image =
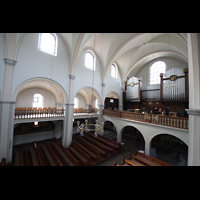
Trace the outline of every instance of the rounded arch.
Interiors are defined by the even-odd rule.
[[[120,132],[121,137],[121,141],[126,144],[126,148],[132,151],[141,150],[145,151],[145,138],[141,131],[137,128],[131,125],[127,125],[123,127]]]
[[[64,104],[68,102],[68,98],[66,93],[64,89],[60,84],[55,81],[54,80],[43,77],[38,77],[36,78],[32,78],[27,80],[23,82],[18,86],[14,92],[12,100],[15,101],[16,101],[18,95],[23,91],[27,89],[34,88],[41,88],[46,90],[52,93],[55,97],[57,103]]]
[[[156,157],[159,159],[169,163],[173,165],[187,165],[188,149],[188,145],[182,140],[176,136],[166,133],[161,133],[156,135],[151,139],[150,144],[151,151],[150,152],[150,156]]]
[[[69,47],[66,42],[61,33],[54,33],[52,34],[56,37],[57,43],[58,41],[58,37],[59,35],[61,39],[64,44],[64,45],[66,49],[67,55],[66,55],[68,59],[69,63],[68,61],[69,64],[71,62],[70,51]],[[14,57],[16,61],[18,56],[18,55],[21,44],[25,35],[29,33],[21,33],[18,37],[16,48],[15,54]],[[39,32],[38,34],[38,39],[39,37]],[[60,43],[60,40],[59,41]],[[57,45],[58,47],[58,44]]]
[[[154,52],[147,55],[141,58],[134,63],[129,69],[125,75],[123,79],[125,81],[133,69],[135,70],[134,73],[135,77],[141,68],[142,67],[149,62],[152,62],[152,59],[157,59],[161,58],[165,56],[165,57],[169,57],[181,60],[183,62],[187,63],[188,61],[188,59],[184,56],[178,53],[170,51],[161,51],[157,52]],[[133,76],[133,73],[132,74]]]
[[[104,102],[105,105],[105,103],[106,98],[114,98],[118,99],[118,108],[120,104],[121,106],[122,102],[122,101],[119,94],[117,92],[113,91],[109,92],[105,97]]]
[[[116,58],[120,56],[129,49],[135,45],[134,43],[136,43],[137,45],[141,45],[140,43],[137,44],[137,42],[143,40],[147,42],[151,40],[152,38],[152,33],[137,33],[128,39],[118,47],[114,53],[112,55],[107,63],[106,68],[103,75],[103,81],[105,84],[106,80],[106,74],[108,73],[108,69],[109,67]],[[187,45],[187,39],[184,37],[179,33],[169,33],[167,34],[173,35],[179,39],[183,44]],[[154,34],[154,38],[160,35],[164,34],[166,33],[158,33]],[[125,80],[128,75],[127,74],[124,78],[124,80],[122,76],[122,81]]]
[[[101,100],[101,98],[98,92],[93,88],[89,86],[86,86],[82,88],[78,90],[79,91],[75,93],[74,97],[78,94],[82,95],[85,99],[87,105],[88,103],[88,105],[92,104],[93,99],[94,97],[98,100],[98,104],[100,104]]]

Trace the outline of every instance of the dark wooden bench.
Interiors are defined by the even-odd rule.
[[[87,140],[87,139],[80,136],[78,136],[77,139],[81,141],[82,141],[96,150],[106,158],[108,157],[108,149],[104,150],[95,145]]]
[[[110,148],[110,147],[100,142],[99,142],[93,138],[86,135],[83,137],[85,138],[94,144],[101,148],[105,150],[108,150],[112,152],[113,155],[114,153],[114,148]]]
[[[94,149],[88,146],[87,144],[85,145],[80,142],[76,140],[73,140],[73,141],[76,145],[87,153],[98,162],[97,163],[101,162],[100,161],[100,153]]]
[[[127,164],[131,166],[138,166],[138,165],[132,162],[131,162],[128,160],[124,158],[123,157],[122,165],[125,164]]]
[[[92,133],[87,134],[94,139],[97,140],[102,143],[103,143],[109,147],[110,151],[114,154],[115,154],[115,145],[112,143],[108,141],[103,138],[99,137],[99,134],[98,137],[96,137],[94,138],[94,134]]]
[[[55,137],[53,141],[55,141],[59,146],[65,154],[71,161],[75,166],[79,166],[80,164],[80,162],[66,149]]]
[[[121,151],[121,143],[118,143],[118,142],[104,136],[98,135],[98,138],[102,138],[102,139],[111,143],[115,145],[116,150],[119,152]]]
[[[90,156],[87,154],[81,149],[72,141],[70,146],[68,148],[70,151],[78,157],[78,159],[80,159],[85,165],[90,166],[91,164],[91,156]]]
[[[44,165],[39,152],[37,147],[36,142],[33,142],[33,146],[37,155],[37,157],[39,161],[40,166],[44,166]]]
[[[137,150],[134,156],[134,158],[139,159],[141,159],[139,160],[148,164],[146,165],[153,166],[173,166],[170,164],[165,162],[158,159],[145,154],[138,151]]]
[[[58,152],[63,159],[65,163],[65,165],[70,166],[74,166],[73,162],[69,159],[69,158],[59,146],[55,141],[52,141],[51,143]]]
[[[50,145],[46,140],[45,138],[44,143],[47,147],[50,153],[58,166],[63,166],[63,165],[53,150]]]
[[[33,145],[31,145],[30,148],[30,152],[33,166],[40,166],[37,156],[37,154],[35,150]]]

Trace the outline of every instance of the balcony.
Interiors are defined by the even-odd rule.
[[[34,119],[51,118],[57,118],[64,117],[65,115],[65,110],[64,108],[60,109],[52,108],[29,108],[24,107],[20,108],[16,108],[15,111],[14,120]],[[97,114],[98,116],[98,109],[84,109],[80,108],[78,109],[74,109],[74,117],[77,118],[81,118],[88,117],[91,113],[96,116]]]
[[[14,119],[16,120],[23,119],[34,119],[47,118],[64,117],[64,108],[60,109],[52,108],[27,108],[23,107],[21,108],[16,108],[15,111]]]
[[[159,115],[149,114],[137,113],[122,111],[103,110],[102,115],[119,118],[142,122],[154,124],[171,127],[176,128],[184,129],[188,129],[189,125],[189,121],[188,118],[180,117],[176,117]]]

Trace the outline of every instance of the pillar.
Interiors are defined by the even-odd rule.
[[[187,35],[188,47],[188,52],[189,84],[189,109],[186,109],[187,112],[189,116],[189,136],[188,157],[188,165],[191,166],[199,166],[200,164],[200,131],[199,133],[200,127],[200,66],[199,59],[200,53],[199,51],[200,35],[196,33],[188,33]]]
[[[73,123],[74,105],[74,98],[73,94],[74,84],[75,76],[73,75],[69,75],[70,80],[69,89],[69,103],[65,104],[65,112],[64,125],[63,130],[62,145],[67,148],[68,148],[72,141],[73,129]]]
[[[17,62],[15,59],[16,46],[16,42],[17,34],[15,33],[8,33],[10,34],[6,34],[5,49],[5,56],[4,60],[5,64],[4,87],[2,93],[2,101],[0,101],[0,161],[2,158],[6,158],[6,162],[8,163],[12,161],[12,157],[13,137],[14,117],[15,102],[12,101],[11,92],[12,91],[13,73],[14,67]]]

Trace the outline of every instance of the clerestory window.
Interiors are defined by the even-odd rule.
[[[46,53],[51,54],[55,56],[57,55],[57,38],[56,34],[50,33],[39,33],[39,42],[38,49]]]

